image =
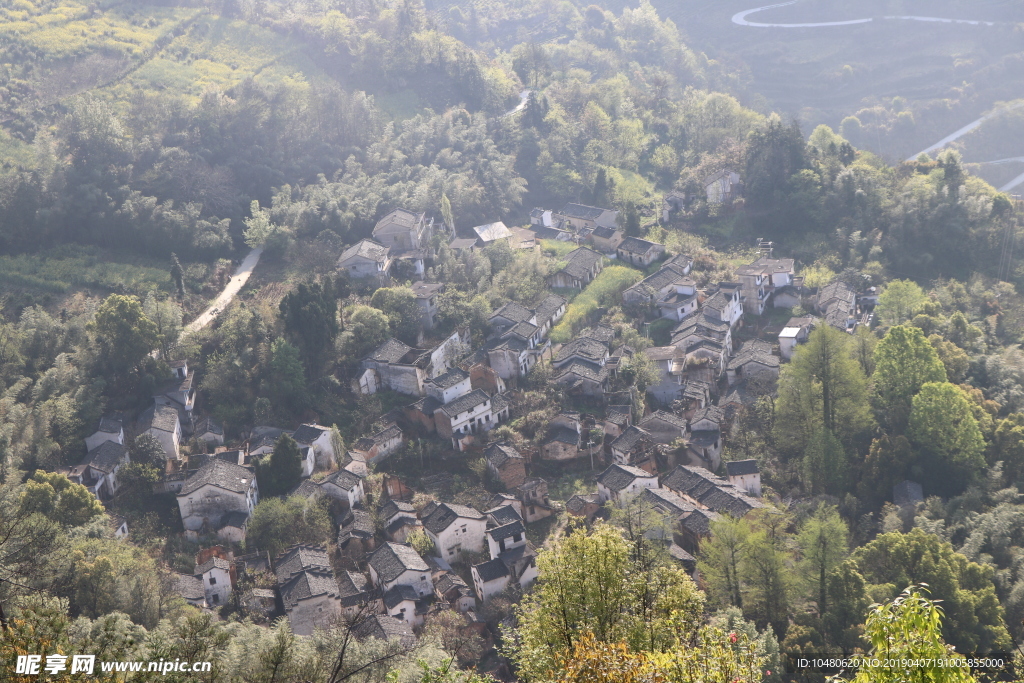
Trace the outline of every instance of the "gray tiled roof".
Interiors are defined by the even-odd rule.
[[[141,430],[145,431],[151,428],[172,433],[175,431],[175,427],[179,422],[177,410],[169,406],[160,404],[152,406],[142,413],[139,420]]]
[[[327,428],[312,424],[301,424],[295,431],[292,436],[295,441],[301,444],[310,444],[321,436],[327,429]]]
[[[727,369],[734,370],[752,362],[769,367],[777,368],[780,364],[780,358],[772,354],[772,346],[767,342],[758,339],[754,339],[746,342],[736,356],[728,362]]]
[[[587,505],[592,504],[600,505],[599,494],[594,493],[592,494],[574,494],[566,503],[566,508],[568,511],[581,516]]]
[[[400,584],[393,587],[384,593],[383,600],[384,604],[387,609],[392,609],[402,602],[407,600],[415,602],[419,599],[419,595],[416,590],[411,586]]]
[[[219,530],[229,527],[233,527],[239,529],[245,529],[248,522],[249,516],[247,513],[239,511],[231,511],[224,515],[223,515],[217,528]]]
[[[548,320],[563,306],[567,305],[567,299],[561,296],[554,294],[549,294],[536,305],[535,312],[537,322],[541,325]]]
[[[176,587],[179,594],[188,601],[200,601],[204,599],[205,595],[203,583],[201,579],[191,575],[183,574],[177,574],[175,578]]]
[[[338,596],[339,590],[333,571],[320,569],[306,569],[292,576],[281,584],[279,588],[286,611],[290,611],[301,600],[320,595]]]
[[[389,615],[376,614],[372,615],[361,621],[353,628],[354,635],[361,640],[370,637],[386,640],[397,638],[403,641],[415,641],[416,637],[413,632],[412,627],[407,621],[398,619]]]
[[[552,377],[553,381],[559,381],[567,375],[573,375],[599,383],[604,382],[607,378],[608,374],[608,370],[596,364],[579,360],[575,360],[555,371]]]
[[[425,528],[435,535],[445,530],[459,519],[470,519],[479,520],[484,519],[484,514],[471,507],[450,503],[441,503],[432,510],[423,520]]]
[[[416,512],[415,507],[410,503],[401,501],[389,500],[380,508],[380,512],[383,518],[388,520],[400,513],[404,513],[416,517]]]
[[[414,282],[411,288],[416,297],[422,299],[426,299],[444,289],[445,285],[444,283],[428,283],[424,281]]]
[[[709,405],[696,410],[690,420],[690,424],[706,419],[719,424],[726,418],[724,412],[721,407],[714,405]]]
[[[570,218],[575,218],[581,220],[595,220],[601,216],[607,209],[574,203],[567,203],[563,209],[559,213],[564,216]]]
[[[709,510],[696,509],[687,515],[681,522],[682,526],[696,536],[704,536],[710,533],[710,522],[719,519],[719,514]]]
[[[342,597],[347,597],[354,596],[366,593],[370,589],[369,580],[364,574],[345,570],[343,570],[337,578],[339,593]]]
[[[287,495],[289,497],[296,496],[300,496],[308,499],[322,494],[323,492],[318,483],[310,479],[304,479],[300,484],[290,491]]]
[[[341,529],[342,533],[348,536],[359,538],[372,538],[374,534],[374,528],[371,514],[368,511],[360,509],[352,509],[346,517]]]
[[[617,251],[641,255],[643,255],[655,248],[665,246],[635,237],[626,237],[617,248]]]
[[[423,214],[418,214],[402,208],[396,208],[380,219],[376,224],[373,231],[374,234],[392,226],[396,226],[402,229],[413,229],[417,227]]]
[[[489,464],[500,469],[508,462],[515,459],[523,460],[523,456],[512,446],[504,442],[496,442],[487,446],[484,452],[484,456]]]
[[[345,250],[339,258],[339,264],[354,257],[359,257],[378,262],[382,262],[387,258],[388,248],[381,244],[369,239],[363,239]]]
[[[455,367],[450,369],[434,378],[427,381],[426,384],[430,384],[443,390],[453,387],[469,378],[469,374],[460,368]]]
[[[490,242],[502,239],[506,239],[512,236],[511,232],[502,221],[495,222],[474,227],[473,230],[483,242]]]
[[[120,432],[123,426],[121,421],[113,417],[103,416],[99,422],[97,432],[115,434]]]
[[[93,468],[106,474],[112,473],[117,466],[123,462],[126,450],[124,446],[114,441],[106,441],[95,448],[88,452],[82,464],[86,464]]]
[[[325,548],[321,546],[301,545],[296,545],[288,548],[280,554],[275,563],[275,573],[280,583],[296,574],[307,569],[314,569],[330,571],[332,566]]]
[[[563,362],[574,356],[583,359],[599,362],[607,356],[608,352],[607,348],[604,344],[597,340],[589,337],[582,337],[569,342],[563,346],[553,360],[557,363]]]
[[[617,464],[612,464],[596,478],[598,482],[610,490],[615,491],[620,491],[624,489],[634,481],[639,478],[649,478],[654,476],[643,470],[635,467]]]
[[[574,278],[581,279],[587,276],[595,264],[600,263],[603,258],[602,254],[585,247],[580,247],[566,254],[566,266],[561,270]]]
[[[441,411],[450,418],[455,418],[461,413],[470,411],[491,399],[486,393],[479,389],[477,389],[448,403],[441,407]]]
[[[520,515],[512,505],[507,504],[487,510],[486,514],[495,524],[500,526],[508,524],[521,519]]]
[[[492,320],[498,317],[502,317],[516,323],[527,321],[534,316],[533,312],[517,302],[509,301],[492,314],[488,320]]]
[[[512,537],[518,534],[520,535],[525,533],[525,529],[521,520],[516,520],[507,524],[487,530],[487,535],[497,542],[503,539]]]
[[[518,337],[524,340],[528,340],[535,334],[538,329],[538,327],[527,321],[523,321],[516,324],[506,331],[502,336],[505,337],[513,336]]]
[[[685,419],[672,413],[662,410],[658,410],[644,417],[640,422],[640,426],[656,420],[665,422],[673,426],[681,429],[685,429],[687,424]]]
[[[223,436],[223,429],[221,425],[212,418],[208,417],[204,417],[196,423],[195,434],[200,435],[207,433]]]
[[[477,565],[473,566],[482,582],[486,583],[509,575],[508,568],[501,559],[496,558]]]
[[[369,559],[369,563],[376,573],[381,583],[389,583],[400,576],[407,570],[425,572],[429,572],[429,567],[419,554],[409,545],[386,542],[376,549]]]
[[[186,480],[178,497],[185,496],[208,484],[236,493],[244,494],[251,485],[254,475],[249,469],[217,459],[213,459],[202,467]]]
[[[582,435],[575,430],[564,426],[560,426],[553,430],[545,441],[545,444],[559,442],[578,447],[582,439]]]
[[[754,474],[759,472],[757,461],[753,459],[725,462],[726,472],[728,476],[738,476]]]
[[[413,349],[402,342],[394,338],[390,338],[374,350],[368,358],[378,362],[393,363],[397,363],[408,353]]]
[[[330,483],[340,488],[345,491],[350,491],[356,488],[360,483],[361,479],[353,473],[343,469],[339,469],[326,477],[322,483]]]
[[[650,433],[643,429],[635,425],[631,425],[624,430],[611,444],[612,449],[627,453],[631,453],[635,449],[639,447],[645,442],[650,442],[651,438]]]
[[[688,503],[677,494],[670,490],[662,488],[655,488],[653,489],[645,489],[641,494],[644,500],[663,513],[673,515],[677,517],[694,509],[693,505]]]
[[[225,571],[230,571],[231,565],[228,561],[219,557],[212,557],[203,563],[195,566],[193,574],[196,575],[204,574],[214,568],[221,569]]]
[[[599,226],[593,230],[593,236],[603,239],[611,239],[619,229],[615,227]]]

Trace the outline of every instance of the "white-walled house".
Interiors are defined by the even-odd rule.
[[[148,409],[140,416],[139,425],[139,432],[149,434],[158,440],[163,447],[166,456],[170,461],[179,459],[179,447],[182,434],[182,430],[178,410],[168,405],[156,404]]]
[[[297,635],[312,635],[315,629],[330,627],[343,613],[343,603],[340,586],[336,578],[325,548],[316,546],[297,545],[288,548],[276,559],[275,568],[279,593],[292,630]]]
[[[122,422],[114,418],[108,417],[102,417],[99,422],[96,432],[86,437],[85,440],[87,451],[92,451],[106,441],[113,441],[121,445],[124,445],[124,432]]]
[[[486,516],[473,508],[452,503],[440,503],[423,520],[425,531],[434,542],[438,555],[447,561],[457,559],[461,552],[482,552],[484,548],[484,536],[486,528]]]
[[[340,469],[334,472],[320,482],[319,486],[322,491],[332,498],[347,503],[350,508],[356,506],[365,499],[365,492],[362,478],[344,469]]]
[[[598,490],[602,503],[610,500],[614,501],[617,505],[621,505],[632,496],[640,492],[645,488],[657,488],[659,485],[657,476],[635,467],[615,463],[611,465],[597,477]]]
[[[420,555],[409,545],[387,542],[376,549],[368,561],[372,583],[384,593],[397,585],[405,585],[413,587],[420,596],[430,595],[433,591],[429,567]]]
[[[206,604],[212,607],[218,607],[227,603],[232,591],[230,572],[231,565],[228,561],[219,557],[212,557],[201,565],[197,565],[194,570],[194,575],[202,580]]]
[[[202,530],[219,531],[227,522],[237,526],[239,515],[248,519],[259,500],[259,495],[255,476],[249,469],[218,459],[212,459],[187,479],[176,497],[187,537],[195,539]]]
[[[116,441],[111,440],[102,442],[95,448],[89,451],[83,461],[68,473],[68,477],[71,481],[84,485],[97,497],[105,500],[116,494],[118,486],[117,473],[121,466],[129,462],[129,458],[126,448]]]
[[[753,459],[725,462],[727,479],[733,486],[746,492],[751,495],[760,497],[762,493],[761,484],[761,480],[757,461]]]
[[[325,470],[335,466],[337,455],[334,451],[334,447],[331,439],[330,428],[313,423],[307,423],[299,426],[291,436],[298,444],[311,447],[315,455],[315,466]]]

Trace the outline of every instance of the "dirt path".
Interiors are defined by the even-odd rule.
[[[513,115],[518,112],[522,111],[525,107],[528,101],[531,90],[527,89],[519,93],[520,101],[516,107],[503,114],[501,118],[506,118]]]
[[[799,0],[792,0],[786,2],[763,6],[736,13],[732,18],[732,22],[737,25],[764,28],[810,28],[844,26],[869,23],[875,21],[875,17],[829,22],[799,23],[766,23],[747,21],[747,16],[763,11],[796,4]],[[997,22],[908,15],[888,15],[877,18],[883,20],[906,20],[935,23],[960,24],[994,26]]]
[[[212,303],[208,309],[185,327],[183,334],[187,334],[200,330],[211,322],[226,308],[248,280],[253,270],[259,261],[263,248],[258,247],[251,250],[241,263],[237,270],[233,273],[229,282],[224,289]]]

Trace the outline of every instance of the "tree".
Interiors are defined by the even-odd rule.
[[[390,288],[379,288],[373,294],[370,301],[371,306],[380,310],[387,316],[389,329],[392,335],[411,345],[415,345],[421,326],[421,316],[416,297],[410,288],[404,287],[394,287]]]
[[[873,402],[880,421],[898,435],[905,430],[909,419],[913,397],[926,382],[946,382],[946,372],[934,348],[919,328],[898,325],[891,328],[875,348],[875,365]]]
[[[140,366],[142,362],[158,343],[158,334],[156,325],[147,318],[138,299],[131,296],[112,294],[98,308],[93,322],[88,326],[96,335],[102,351],[103,358],[115,373],[123,377]]]
[[[298,444],[286,433],[282,433],[277,442],[269,458],[261,459],[257,466],[257,475],[261,492],[266,496],[280,495],[293,489],[300,482],[302,470],[302,459]]]
[[[389,322],[387,317],[382,311],[369,306],[359,305],[354,307],[348,315],[347,327],[340,339],[340,345],[349,357],[356,360],[361,359],[385,341],[389,335]]]
[[[853,683],[902,683],[909,681],[924,683],[976,683],[967,666],[957,666],[946,664],[949,658],[959,657],[953,647],[944,641],[944,615],[937,602],[926,598],[923,594],[929,588],[911,585],[892,601],[875,606],[867,616],[866,635],[871,644],[870,656],[888,662],[896,662],[893,666],[857,670]]]
[[[890,498],[892,487],[908,478],[918,479],[922,473],[918,465],[917,454],[907,438],[902,435],[895,436],[883,435],[873,440],[861,471],[861,478],[857,490],[858,495],[863,502],[879,507]]]
[[[923,385],[913,400],[908,429],[908,435],[928,457],[928,472],[936,487],[949,492],[958,492],[986,466],[982,454],[986,444],[971,410],[971,405],[961,389],[952,384],[944,382],[930,382]]]
[[[285,339],[277,338],[272,341],[271,346],[270,371],[270,392],[282,403],[293,411],[299,411],[305,406],[307,394],[306,382],[298,349]]]
[[[649,387],[660,382],[661,374],[656,364],[641,350],[626,359],[621,369],[620,375],[627,386],[633,386],[642,396]]]
[[[803,483],[808,492],[813,494],[828,493],[834,495],[842,494],[849,484],[847,479],[848,461],[847,455],[842,443],[828,429],[821,427],[813,432],[805,447],[802,465]]]
[[[808,343],[797,349],[790,364],[783,368],[779,380],[778,412],[776,421],[777,441],[797,452],[802,452],[812,435],[820,428],[826,429],[848,445],[854,436],[865,430],[870,424],[867,395],[866,379],[860,367],[849,353],[849,336],[827,325],[817,326],[809,336]]]
[[[519,623],[516,639],[510,645],[510,655],[517,664],[520,676],[527,681],[544,681],[549,671],[557,669],[560,654],[573,650],[581,635],[589,631],[599,643],[625,642],[633,651],[663,651],[697,633],[703,606],[702,594],[682,570],[658,566],[642,572],[636,567],[630,555],[630,545],[617,529],[605,524],[598,524],[591,533],[579,528],[555,542],[550,549],[538,556],[539,582],[536,589],[517,608]],[[685,631],[686,638],[680,637],[673,624]]]
[[[634,202],[630,201],[626,204],[620,219],[623,232],[628,236],[641,237],[641,220],[639,212]]]
[[[970,359],[967,353],[951,341],[947,341],[937,334],[933,334],[928,337],[929,342],[935,349],[946,371],[947,376],[950,382],[957,383],[963,382],[966,377],[970,364]]]
[[[752,514],[751,531],[744,542],[742,562],[740,566],[740,578],[746,589],[743,610],[761,625],[770,625],[778,637],[782,637],[788,624],[792,587],[792,557],[783,532],[785,524],[784,517],[777,509],[762,509]]]
[[[874,313],[884,325],[900,325],[912,319],[925,301],[926,297],[921,287],[911,280],[893,280],[887,284],[885,288],[879,296],[879,300]]]
[[[94,518],[104,514],[104,508],[97,498],[83,485],[71,482],[65,475],[37,470],[26,483],[21,502],[23,509],[30,513],[37,512],[67,527],[84,525]]]
[[[333,527],[325,498],[319,496],[309,499],[299,496],[293,496],[286,499],[274,498],[264,498],[257,505],[249,522],[246,538],[247,548],[269,551],[272,557],[276,557],[285,548],[296,543],[304,543],[318,545],[326,544],[331,537]]]
[[[269,211],[261,208],[257,200],[252,200],[250,207],[251,216],[244,220],[246,227],[243,234],[246,245],[252,248],[262,247],[274,233],[280,229],[271,221]]]
[[[853,653],[857,648],[864,650],[862,620],[871,602],[867,594],[866,583],[852,560],[848,559],[834,568],[826,578],[827,608],[821,616],[821,625],[823,634],[827,642],[842,649],[843,653]]]
[[[182,312],[180,306],[171,300],[158,298],[155,291],[151,291],[147,296],[144,302],[143,307],[146,317],[150,319],[156,327],[157,336],[163,360],[170,360],[170,350],[177,342],[182,330]]]
[[[710,538],[702,543],[698,566],[707,583],[710,595],[722,606],[732,605],[738,607],[743,607],[740,574],[746,540],[750,533],[749,522],[729,516],[722,516],[710,522]]]
[[[847,526],[834,506],[822,504],[800,527],[797,537],[797,543],[801,551],[801,573],[810,590],[810,594],[817,604],[819,617],[828,610],[828,576],[833,570],[849,553],[849,534]]]
[[[185,294],[183,277],[184,279],[184,271],[175,253],[171,252],[171,259],[172,263],[170,271],[171,277],[175,285],[178,298],[180,299],[184,299]]]
[[[950,543],[920,529],[913,529],[909,534],[886,533],[854,551],[852,558],[859,572],[867,583],[868,594],[883,599],[895,598],[900,585],[927,584],[934,599],[941,600],[946,618],[942,630],[943,637],[961,653],[1003,651],[1010,645],[1011,641],[1003,620],[1003,611],[996,595],[991,567],[975,563],[955,551]]]
[[[427,555],[435,552],[435,544],[428,534],[423,529],[415,529],[407,535],[405,542],[415,549],[421,555]]]
[[[286,295],[280,303],[279,308],[286,331],[302,351],[307,373],[310,378],[317,376],[327,361],[339,329],[336,303],[329,290],[319,283],[303,284],[298,285],[297,290]]]

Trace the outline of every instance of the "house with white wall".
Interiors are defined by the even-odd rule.
[[[472,507],[450,503],[440,503],[423,519],[424,529],[435,545],[438,555],[447,561],[457,559],[462,552],[482,552],[485,546],[484,537],[486,526],[486,516]]]

